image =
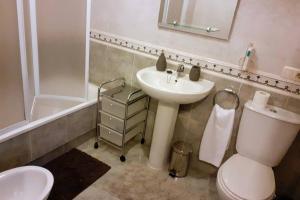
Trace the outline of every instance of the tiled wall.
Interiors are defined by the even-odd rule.
[[[166,57],[171,62],[176,63],[180,62],[181,64],[201,66],[202,70],[208,73],[210,72],[227,77],[227,78],[231,77],[233,79],[241,81],[246,81],[250,83],[271,88],[277,91],[279,90],[287,92],[294,96],[300,95],[300,85],[295,82],[284,80],[278,77],[270,74],[266,75],[266,74],[247,71],[242,70],[240,66],[222,62],[218,60],[214,60],[197,55],[187,54],[186,52],[180,51],[173,49],[165,49],[165,47],[157,46],[147,43],[126,38],[108,33],[102,32],[97,31],[99,30],[92,30],[90,33],[90,37],[92,41],[96,41],[131,51],[138,52],[151,57],[157,57],[163,50]]]
[[[96,124],[96,106],[94,105],[58,119],[54,121],[39,127],[21,135],[0,144],[0,172],[4,170],[23,165],[35,160],[58,148],[80,136],[94,129]]]
[[[211,111],[213,107],[212,102],[213,97],[216,91],[226,88],[231,88],[238,92],[242,105],[248,100],[253,98],[256,88],[248,85],[221,78],[208,74],[202,73],[202,77],[209,80],[214,81],[216,85],[213,91],[208,97],[201,101],[193,104],[185,105],[181,104],[176,124],[174,140],[183,140],[192,144],[194,152],[192,159],[191,168],[204,175],[216,173],[217,169],[198,160],[199,147],[204,129]],[[90,80],[95,83],[100,83],[115,77],[124,76],[130,84],[137,86],[135,75],[139,69],[155,65],[156,60],[145,56],[96,42],[91,42],[90,67]],[[300,159],[298,154],[300,151],[300,137],[297,137],[286,157],[279,167],[275,169],[278,191],[287,191],[294,196],[300,194],[296,194],[299,189],[299,184],[294,181],[299,181],[300,167]],[[292,111],[300,114],[300,100],[295,99],[275,93],[271,93],[271,98],[269,103]],[[150,108],[148,124],[146,135],[147,144],[151,143],[151,137],[157,104],[156,100],[152,99]],[[235,142],[237,134],[239,122],[242,112],[242,106],[237,110],[232,140],[228,151],[226,157],[232,155],[235,151]],[[291,170],[283,170],[292,165]],[[171,65],[169,67],[175,67]]]
[[[230,63],[238,64],[246,49],[250,42],[254,44],[256,51],[254,59],[251,65],[254,69],[279,75],[284,65],[300,68],[299,52],[300,44],[300,39],[299,35],[300,31],[299,21],[300,15],[300,1],[294,0],[287,1],[277,0],[239,0],[239,4],[237,10],[229,40],[225,41],[199,35],[182,33],[183,32],[164,29],[158,27],[158,18],[161,0],[108,0],[93,0],[91,22],[91,28],[97,30],[161,46],[165,48],[175,49],[206,57],[224,61]],[[224,0],[221,5],[226,4]],[[216,10],[211,10],[212,14]]]

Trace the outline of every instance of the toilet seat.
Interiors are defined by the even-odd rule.
[[[250,199],[263,200],[272,199],[275,191],[275,181],[273,172],[272,168],[268,167],[257,162],[242,156],[238,154],[235,154],[222,165],[218,172],[218,176],[217,180],[219,185],[223,191],[227,195],[234,200],[246,200]]]
[[[217,187],[221,187],[220,188],[226,195],[227,196],[232,200],[242,200],[241,198],[233,193],[228,189],[227,188],[224,183],[222,179],[221,174],[220,176],[218,172],[217,180],[218,184],[217,182]],[[221,171],[221,168],[220,169]]]

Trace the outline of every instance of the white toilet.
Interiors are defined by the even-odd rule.
[[[298,133],[300,125],[300,115],[272,106],[268,106],[265,108],[259,108],[252,105],[252,101],[248,101],[245,105],[239,128],[236,147],[238,153],[229,158],[218,170],[217,181],[217,188],[219,196],[221,200],[266,200],[273,199],[275,194],[275,183],[274,174],[272,168],[273,167],[279,164]]]

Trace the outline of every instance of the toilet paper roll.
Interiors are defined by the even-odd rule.
[[[253,104],[258,107],[263,108],[265,108],[267,105],[268,101],[270,97],[270,94],[266,92],[262,91],[256,91],[253,99],[252,104]]]

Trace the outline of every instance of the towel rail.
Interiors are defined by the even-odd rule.
[[[239,96],[237,94],[234,90],[227,88],[224,89],[219,91],[218,90],[214,96],[213,100],[213,104],[214,106],[216,104],[216,100],[217,96],[221,94],[222,93],[226,93],[234,96],[236,100],[235,102],[235,106],[234,109],[237,110],[239,108],[240,102]]]

